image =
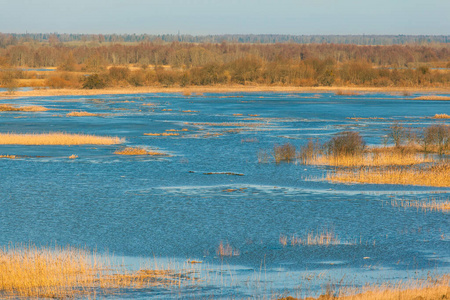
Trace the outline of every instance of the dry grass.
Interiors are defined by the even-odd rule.
[[[394,207],[411,208],[416,208],[417,210],[428,211],[433,211],[450,212],[450,201],[448,200],[442,200],[440,201],[435,199],[427,200],[414,200],[392,199],[390,204]]]
[[[14,159],[18,157],[15,155],[0,155],[0,158],[3,158]]]
[[[42,106],[28,106],[16,107],[12,105],[8,104],[0,104],[0,111],[14,111],[33,112],[39,112],[48,111],[48,109]]]
[[[315,300],[313,299],[322,300],[425,300],[450,299],[450,278],[447,274],[443,276],[436,279],[430,278],[426,280],[410,280],[405,282],[401,281],[397,283],[391,284],[387,283],[383,284],[377,284],[367,285],[359,289],[351,288],[342,288],[338,290],[331,290],[317,298],[308,298],[304,299]],[[279,299],[292,300],[296,299],[292,297]]]
[[[106,145],[119,144],[125,141],[117,137],[100,136],[80,134],[74,134],[58,132],[52,132],[54,133],[34,134],[4,133],[0,133],[0,144],[19,145]]]
[[[150,151],[140,147],[125,147],[114,152],[114,154],[123,155],[145,155],[160,156],[164,156],[167,154],[160,152],[154,151]]]
[[[420,154],[393,152],[382,152],[380,153],[376,152],[374,153],[366,153],[362,155],[357,155],[353,156],[349,155],[341,155],[337,156],[329,155],[320,155],[311,157],[304,162],[305,164],[318,165],[324,165],[346,167],[382,166],[391,166],[412,165],[433,162],[433,159]]]
[[[446,100],[450,100],[450,96],[441,96],[432,95],[428,96],[422,96],[414,98],[414,100],[441,100],[445,101]]]
[[[94,116],[101,116],[104,114],[88,113],[90,112],[80,111],[75,111],[68,113],[65,115],[69,117],[72,116],[77,117]]]
[[[157,285],[169,285],[178,283],[181,277],[177,274],[168,270],[140,270],[134,273],[121,269],[108,261],[109,259],[87,251],[69,247],[65,248],[38,248],[34,246],[19,246],[15,247],[11,245],[0,250],[0,297],[15,298],[23,297],[32,298],[71,298],[78,296],[116,291],[122,288],[147,288]]]
[[[397,167],[375,168],[368,167],[355,170],[340,170],[327,174],[326,179],[333,182],[352,183],[385,184],[416,185],[425,186],[446,187],[450,187],[450,163],[440,163],[425,168],[413,167]]]
[[[450,115],[444,114],[436,114],[431,118],[436,119],[450,119]]]
[[[196,87],[197,92],[192,95],[200,95],[203,93],[220,93],[243,92],[289,92],[302,93],[335,92],[344,88],[355,92],[367,92],[390,93],[403,91],[404,87],[321,87],[307,86],[303,87],[293,86],[253,85],[218,85],[212,86]],[[27,91],[18,91],[14,94],[19,97],[26,96],[51,96],[74,95],[90,95],[113,94],[165,93],[181,93],[187,89],[183,87],[169,87],[147,86],[145,87],[138,87],[108,88],[91,90],[70,88],[71,89],[51,89]],[[449,88],[436,88],[410,87],[409,92],[448,93]]]
[[[78,156],[74,154],[73,153],[70,157],[69,155],[69,159],[74,159],[78,158]]]

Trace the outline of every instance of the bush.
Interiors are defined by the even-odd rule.
[[[118,81],[127,80],[130,74],[130,70],[126,67],[111,67],[109,70],[109,77],[113,80]]]
[[[404,140],[406,136],[405,128],[397,122],[390,126],[390,131],[388,136],[394,141],[396,147],[400,147]]]
[[[301,160],[304,164],[314,158],[323,153],[322,148],[323,150],[323,148],[319,141],[313,142],[313,139],[309,139],[307,145],[301,147],[299,155],[298,155]]]
[[[286,143],[282,145],[275,145],[273,151],[274,149],[274,153],[273,155],[275,159],[276,163],[280,163],[282,161],[290,162],[295,159],[296,155],[296,147],[290,143]]]
[[[436,146],[439,154],[442,154],[445,150],[449,148],[450,144],[450,126],[446,125],[436,125],[425,128],[423,136],[423,141],[424,149],[426,152],[429,145]]]
[[[46,85],[52,88],[58,89],[65,88],[78,88],[79,86],[79,79],[77,76],[69,74],[70,73],[60,73],[62,74],[57,74],[50,77],[46,79]]]
[[[351,155],[353,156],[362,154],[365,148],[365,143],[363,139],[358,132],[345,131],[332,138],[332,139],[324,145],[329,155],[337,156],[346,155]]]
[[[100,89],[105,87],[106,85],[105,81],[97,74],[93,74],[93,75],[88,76],[84,79],[83,88],[84,89]]]

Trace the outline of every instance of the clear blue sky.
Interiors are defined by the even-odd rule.
[[[450,0],[277,0],[111,0],[0,0],[0,32],[22,33],[27,32],[90,33],[147,33],[151,34],[176,33],[200,35],[232,33],[255,34],[271,33],[300,35],[307,34],[450,34]]]

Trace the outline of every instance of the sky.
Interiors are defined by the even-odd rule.
[[[450,0],[276,0],[115,0],[0,0],[0,33],[23,33],[27,32],[38,33],[80,33],[97,34],[101,33],[172,34],[176,33],[197,35],[220,34],[290,34],[294,35],[329,34],[377,34],[450,35]]]

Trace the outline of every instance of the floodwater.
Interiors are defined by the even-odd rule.
[[[269,157],[267,163],[258,163],[258,152],[286,142],[301,146],[310,138],[326,141],[336,133],[346,130],[358,130],[369,145],[382,145],[390,125],[397,121],[408,127],[421,127],[449,121],[428,118],[438,113],[450,113],[450,102],[409,100],[401,95],[371,94],[355,96],[339,96],[334,94],[234,93],[190,96],[167,94],[44,97],[3,100],[22,105],[41,105],[51,109],[45,112],[0,112],[0,132],[42,133],[55,131],[115,136],[127,139],[123,145],[103,146],[38,146],[0,145],[0,154],[20,155],[15,159],[0,159],[0,245],[31,242],[40,245],[73,245],[111,253],[132,268],[146,261],[175,268],[194,270],[201,279],[173,289],[158,288],[112,296],[128,298],[227,298],[296,296],[317,295],[329,284],[358,286],[362,284],[416,278],[426,278],[427,274],[450,273],[450,225],[448,213],[393,207],[390,200],[448,199],[450,188],[391,185],[337,184],[324,181],[323,177],[333,168],[281,163],[277,165]],[[290,245],[291,236],[303,238],[310,231],[330,230],[339,237],[340,244],[326,246]],[[169,156],[121,156],[113,153],[122,146],[139,146],[164,152]],[[99,117],[66,117],[71,110],[105,114]],[[216,251],[221,243],[230,246],[234,255],[221,257]],[[150,136],[143,133],[178,133],[173,136]],[[287,245],[283,246],[279,239],[287,236]],[[203,261],[192,266],[187,260]],[[74,153],[78,159],[67,159]]]

